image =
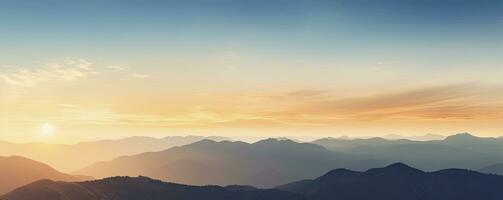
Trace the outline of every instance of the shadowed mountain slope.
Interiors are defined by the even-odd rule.
[[[327,200],[331,199],[344,200],[361,200],[376,199],[399,200],[403,199],[412,200],[471,200],[476,199],[495,200],[503,198],[503,176],[483,174],[473,171],[457,169],[449,169],[432,172],[424,172],[400,163],[396,163],[383,168],[376,168],[363,172],[359,172],[342,169],[334,170],[314,180],[306,180],[277,187],[279,189],[305,195],[306,199],[313,200]]]
[[[205,140],[180,147],[176,147],[160,152],[154,152],[122,157],[110,161],[93,164],[79,172],[96,177],[119,176],[123,175],[132,176],[143,175],[172,182],[196,185],[205,185],[209,184],[226,185],[234,184],[249,185],[260,187],[269,187],[296,180],[315,177],[324,172],[337,167],[349,167],[357,169],[366,169],[370,166],[382,166],[382,163],[363,157],[349,157],[343,154],[331,151],[317,145],[308,143],[299,143],[289,140],[266,139],[252,144],[241,142],[231,142],[227,141],[219,142]]]
[[[93,181],[79,182],[58,182],[47,180],[41,180],[19,188],[1,197],[0,200],[134,200],[138,199],[161,200],[167,199],[186,200],[220,200],[224,199],[243,200],[365,200],[373,199],[400,200],[471,200],[475,199],[494,200],[503,199],[503,176],[484,174],[468,170],[454,169],[449,169],[432,172],[425,172],[400,163],[396,163],[382,168],[376,168],[361,172],[342,169],[333,170],[313,180],[304,180],[280,186],[275,189],[257,189],[253,187],[236,185],[224,187],[216,186],[192,186],[162,182],[144,177],[131,178],[127,177],[116,177]]]
[[[75,181],[80,180],[80,178],[66,174],[61,173],[55,170],[49,166],[45,164],[32,160],[23,157],[15,156],[9,157],[0,157],[0,194],[8,192],[18,187],[32,182],[41,179],[49,179],[67,181]]]
[[[226,187],[214,186],[192,186],[177,184],[163,182],[144,177],[130,178],[132,177],[114,177],[95,181],[79,182],[70,183],[66,182],[58,182],[47,180],[41,180],[17,189],[12,192],[0,197],[0,200],[136,200],[140,199],[157,200],[175,199],[180,200],[222,200],[226,199],[239,200],[301,200],[302,196],[291,193],[273,189],[259,190],[254,188],[233,186]]]

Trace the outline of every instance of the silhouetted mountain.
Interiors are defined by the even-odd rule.
[[[434,170],[457,167],[471,169],[479,169],[494,163],[503,163],[503,139],[499,138],[484,138],[471,135],[467,133],[448,136],[445,140],[431,141],[392,140],[378,138],[347,140],[335,139],[325,139],[314,141],[313,143],[321,145],[329,149],[340,151],[349,155],[356,156],[369,156],[382,161],[390,163],[395,162],[402,162],[410,164],[423,170]]]
[[[140,136],[116,140],[104,140],[88,142],[84,142],[73,145],[38,143],[26,143],[22,144],[0,141],[0,155],[8,156],[11,155],[18,155],[27,157],[44,162],[62,171],[68,172],[72,172],[80,169],[95,162],[109,160],[120,156],[129,155],[152,151],[161,151],[176,146],[185,145],[205,139],[211,139],[219,141],[226,139],[221,137],[209,137],[191,136],[181,137],[177,136],[167,137],[159,139],[150,137],[141,137]],[[79,158],[77,159],[72,159],[70,163],[68,158]]]
[[[396,163],[383,168],[370,169],[364,172],[359,172],[342,169],[333,170],[322,176],[316,179],[293,183],[277,187],[279,189],[305,195],[305,198],[309,200],[328,200],[332,199],[343,200],[364,200],[375,199],[398,200],[406,199],[409,200],[471,200],[475,199],[494,200],[503,199],[503,176],[489,175],[467,170],[455,169],[449,169],[427,173],[400,163]]]
[[[17,189],[1,197],[0,200],[137,200],[141,199],[156,200],[176,199],[177,200],[261,200],[302,200],[302,196],[291,193],[273,189],[261,190],[248,187],[236,187],[205,186],[199,187],[163,182],[144,177],[130,178],[132,177],[114,177],[95,181],[79,182],[74,183],[62,182],[58,182],[47,180],[41,180]]]
[[[457,169],[448,169],[432,172],[426,172],[413,168],[401,163],[396,163],[385,167],[370,169],[363,172],[341,169],[333,170],[313,180],[303,180],[276,187],[275,189],[259,189],[249,186],[232,185],[227,187],[213,186],[191,186],[164,182],[144,177],[133,178],[129,177],[115,177],[92,181],[78,182],[59,182],[48,180],[42,180],[26,185],[0,197],[0,200],[132,200],[140,199],[159,200],[169,199],[186,200],[220,200],[224,199],[243,200],[362,200],[376,199],[397,200],[471,200],[475,199],[494,200],[503,199],[503,176],[484,174],[473,171]]]
[[[266,139],[252,144],[241,142],[231,142],[227,141],[217,142],[209,140],[205,140],[180,147],[176,147],[160,152],[154,152],[122,157],[110,161],[93,164],[79,172],[97,177],[118,176],[124,175],[133,176],[143,175],[173,182],[197,185],[205,185],[209,184],[228,185],[232,184],[249,185],[260,187],[268,187],[291,181],[315,177],[324,172],[337,167],[350,167],[356,169],[366,169],[370,166],[378,166],[384,164],[364,157],[349,157],[343,154],[328,150],[318,145],[307,143],[299,143],[289,140]]]
[[[478,170],[480,172],[492,174],[496,174],[503,175],[503,163],[499,164],[496,164],[485,167],[482,168]]]
[[[15,156],[9,157],[0,157],[0,194],[10,191],[16,188],[40,179],[48,179],[68,181],[72,181],[81,180],[77,177],[66,174],[61,173],[55,170],[49,166],[45,164],[32,160],[23,157]]]

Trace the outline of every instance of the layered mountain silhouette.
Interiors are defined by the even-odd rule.
[[[382,161],[390,163],[395,162],[402,162],[410,164],[423,170],[435,170],[447,168],[464,168],[477,170],[486,166],[497,163],[503,163],[503,138],[486,138],[478,137],[465,133],[461,134],[453,135],[448,137],[443,140],[425,141],[399,140],[388,140],[380,138],[358,139],[353,140],[328,138],[313,141],[314,144],[318,144],[332,150],[339,151],[355,157],[362,156],[369,156]]]
[[[75,181],[84,179],[88,179],[88,177],[77,176],[78,177],[62,173],[59,172],[47,165],[39,162],[22,157],[18,156],[12,156],[8,157],[0,157],[0,194],[8,192],[16,188],[40,179],[48,179],[66,181]]]
[[[404,139],[392,140],[380,138],[359,139],[337,138],[325,138],[311,142],[337,152],[344,156],[349,159],[340,159],[337,166],[330,165],[325,167],[347,167],[353,169],[363,169],[396,162],[402,162],[410,164],[422,170],[435,170],[455,167],[472,169],[477,170],[487,166],[503,162],[503,138],[482,138],[465,133],[447,137],[443,140],[425,141],[417,141]],[[145,152],[156,152],[165,150],[175,146],[186,145],[206,139],[221,141],[227,139],[222,137],[203,137],[195,136],[179,137],[175,136],[158,139],[147,137],[134,137],[118,140],[106,140],[80,143],[72,145],[33,143],[20,144],[0,141],[0,155],[6,156],[13,155],[18,155],[41,161],[50,165],[63,172],[74,172],[97,162],[106,161],[122,156],[139,154]],[[205,168],[205,163],[194,159],[177,159],[176,163],[169,160],[174,168]],[[364,165],[355,165],[351,162],[346,163],[345,160],[362,160],[366,158],[373,158]],[[277,170],[273,169],[266,172],[272,174],[278,174]],[[68,158],[80,158],[74,159],[68,162]]]
[[[41,180],[17,189],[12,192],[0,197],[0,200],[137,200],[141,199],[156,200],[176,199],[177,200],[223,200],[227,199],[231,200],[300,200],[304,197],[293,193],[270,189],[260,190],[252,187],[236,186],[223,187],[217,186],[191,186],[171,183],[167,183],[145,177],[139,177],[135,178],[127,177],[114,177],[95,181],[79,182],[72,183],[66,182],[57,182],[49,180]]]
[[[305,180],[284,185],[277,187],[279,189],[303,195],[307,200],[327,200],[331,199],[344,200],[364,200],[375,199],[398,200],[406,199],[409,200],[470,200],[477,199],[492,200],[503,199],[503,176],[492,175],[484,174],[473,171],[457,169],[449,169],[432,172],[426,172],[413,168],[401,163],[396,163],[383,168],[377,168],[362,172],[343,169],[336,169],[314,180]]]
[[[150,137],[133,137],[117,140],[104,140],[88,142],[84,142],[73,145],[38,143],[26,143],[22,144],[3,141],[0,141],[0,155],[6,156],[13,155],[18,155],[41,161],[50,165],[61,171],[68,172],[73,172],[93,163],[112,159],[120,156],[129,155],[152,151],[160,151],[175,146],[185,145],[205,139],[210,139],[218,141],[226,139],[222,137],[211,137],[189,136],[184,137],[174,136],[159,139]],[[72,159],[70,163],[67,158],[79,158],[77,159]]]
[[[276,187],[275,189],[257,189],[253,187],[236,185],[224,187],[216,186],[191,186],[164,182],[144,177],[113,177],[95,181],[75,182],[59,182],[48,180],[42,180],[26,185],[0,197],[0,200],[132,200],[140,199],[161,200],[167,199],[188,200],[219,200],[223,199],[244,200],[362,200],[376,199],[397,200],[471,200],[475,199],[494,200],[503,199],[503,176],[484,174],[473,171],[457,169],[448,169],[432,172],[426,172],[413,168],[401,163],[397,163],[381,168],[375,168],[362,172],[343,169],[338,169],[330,171],[324,175],[315,179],[299,181]]]
[[[96,177],[121,176],[135,176],[142,175],[173,182],[196,185],[205,185],[209,184],[228,185],[232,184],[251,185],[259,187],[269,187],[284,183],[307,178],[313,178],[331,169],[339,167],[349,167],[353,169],[366,169],[370,166],[383,166],[381,162],[362,156],[354,157],[328,150],[318,145],[307,143],[299,143],[289,140],[266,139],[252,144],[241,142],[231,142],[227,141],[217,142],[209,140],[205,140],[188,145],[172,148],[164,151],[144,153],[132,156],[125,156],[109,161],[96,163],[78,172]]]

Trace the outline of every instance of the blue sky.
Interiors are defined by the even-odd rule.
[[[383,53],[424,55],[437,54],[448,49],[464,49],[468,53],[480,56],[488,56],[501,49],[502,17],[502,1],[474,1],[452,0],[440,1],[394,0],[372,1],[325,1],[275,0],[269,1],[217,0],[157,1],[2,1],[0,16],[2,51],[9,53],[7,57],[25,61],[27,56],[45,56],[56,57],[66,54],[84,54],[84,56],[111,56],[118,57],[141,56],[135,50],[140,50],[145,53],[176,52],[202,52],[212,49],[225,47],[243,49],[250,52],[321,57],[334,56],[344,57]],[[480,52],[472,52],[473,46]]]

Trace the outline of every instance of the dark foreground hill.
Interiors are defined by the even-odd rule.
[[[449,169],[432,172],[421,171],[402,164],[398,163],[382,168],[377,168],[362,172],[340,169],[333,170],[320,177],[313,180],[304,180],[280,186],[275,189],[258,189],[248,186],[190,186],[163,182],[144,177],[133,178],[127,177],[121,177],[107,178],[102,180],[70,183],[66,182],[56,182],[48,180],[38,181],[15,190],[1,197],[0,200],[139,200],[166,200],[170,199],[183,200],[474,200],[478,199],[489,200],[503,200],[503,176],[484,174],[467,170]]]
[[[81,177],[77,177],[62,173],[59,172],[47,165],[39,162],[22,157],[18,156],[2,157],[0,155],[0,194],[3,194],[23,185],[27,184],[40,179],[49,179],[67,181],[76,181],[82,179]]]
[[[499,200],[503,199],[503,176],[489,175],[467,170],[455,169],[447,169],[434,172],[426,172],[398,163],[382,168],[376,168],[364,172],[360,172],[343,169],[336,169],[314,180],[305,180],[284,185],[276,188],[279,189],[303,195],[309,200],[327,200],[331,199],[344,200],[451,200],[472,200],[476,199],[493,200]]]
[[[224,187],[216,186],[192,186],[177,184],[163,182],[144,177],[130,178],[132,177],[114,177],[95,181],[79,182],[74,183],[62,182],[58,182],[47,180],[41,180],[17,189],[0,198],[0,200],[141,200],[165,200],[169,199],[178,200],[301,200],[303,196],[274,189],[261,190],[249,187],[235,186]]]

